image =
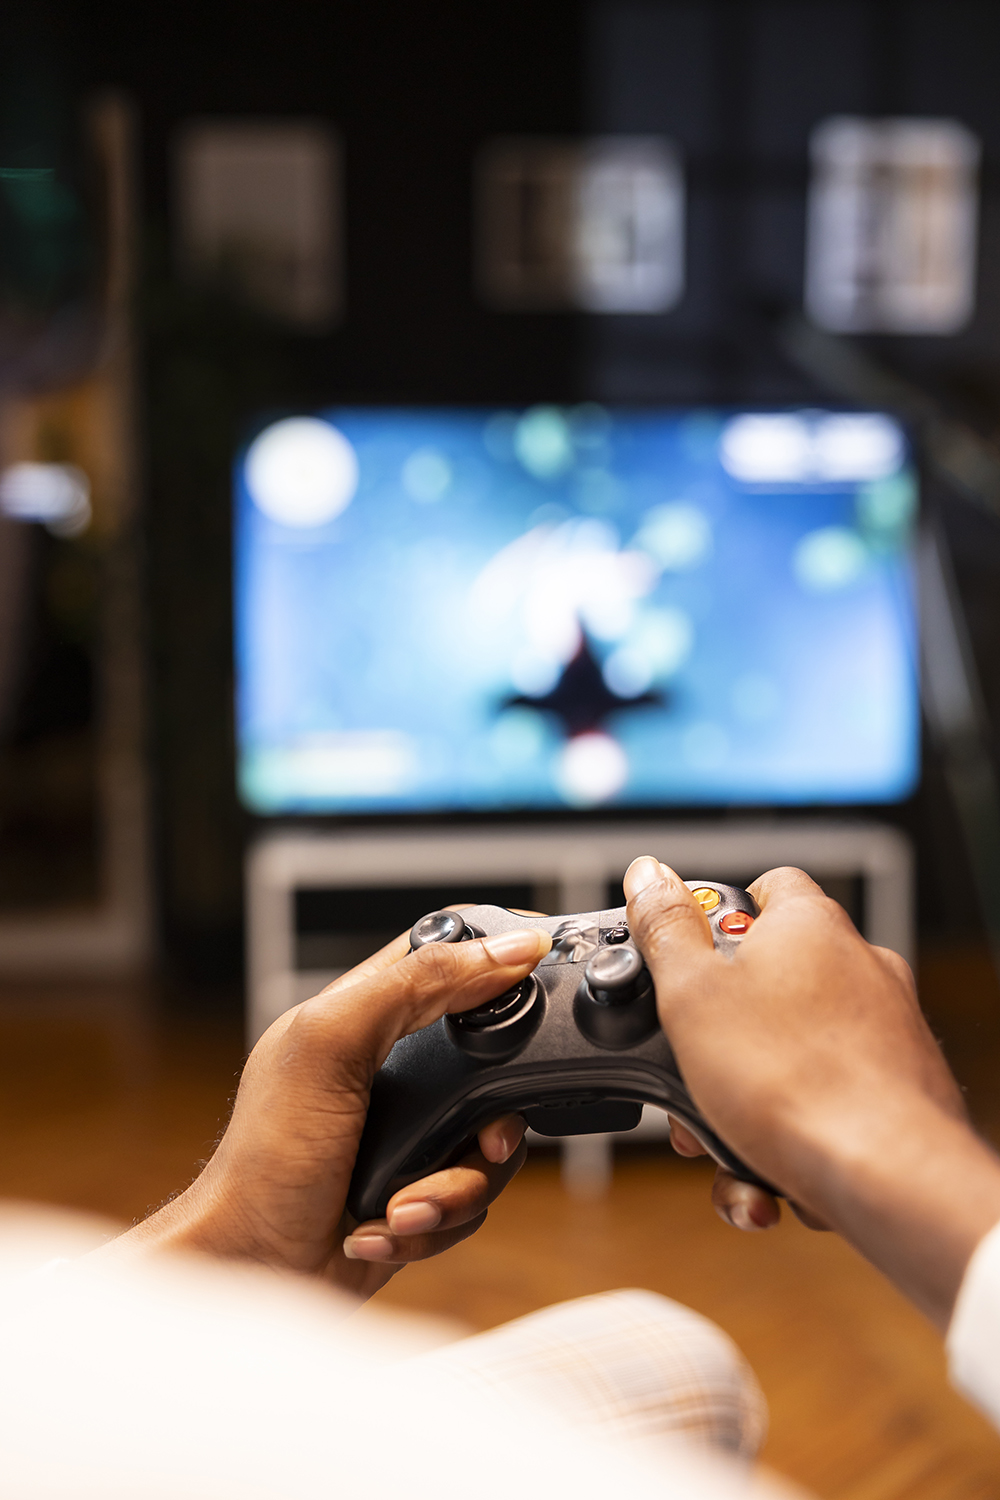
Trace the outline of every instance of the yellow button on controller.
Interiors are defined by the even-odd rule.
[[[720,903],[720,895],[718,891],[712,888],[702,886],[695,889],[691,892],[703,911],[707,913],[715,909]]]

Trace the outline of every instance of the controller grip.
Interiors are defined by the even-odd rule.
[[[560,1135],[605,1130],[627,1130],[639,1121],[642,1103],[653,1103],[666,1110],[692,1132],[716,1163],[739,1179],[774,1193],[703,1121],[679,1078],[635,1078],[631,1085],[605,1089],[601,1100],[593,1082],[552,1072],[543,1082],[538,1076],[513,1083],[500,1073],[475,1099],[470,1099],[459,1076],[449,1077],[449,1044],[440,1022],[399,1042],[373,1085],[372,1099],[348,1194],[347,1209],[358,1222],[384,1217],[390,1198],[403,1187],[455,1164],[473,1147],[479,1130],[502,1114],[521,1113],[537,1128],[539,1115],[579,1114],[610,1110],[609,1117],[583,1124],[579,1119],[558,1131]],[[589,1091],[590,1098],[584,1110],[579,1107],[580,1095]],[[622,1118],[610,1118],[615,1110]],[[433,1093],[427,1083],[434,1079]]]

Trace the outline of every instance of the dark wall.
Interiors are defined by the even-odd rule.
[[[56,16],[82,88],[123,87],[137,100],[141,131],[146,263],[141,315],[145,370],[148,540],[160,887],[167,952],[188,971],[226,973],[239,963],[243,821],[234,797],[231,715],[230,468],[234,450],[255,415],[342,401],[522,401],[578,395],[578,332],[573,319],[556,316],[510,317],[483,310],[472,293],[471,164],[484,138],[505,133],[576,134],[581,128],[582,53],[578,6],[566,3],[437,4],[339,3],[183,3],[159,7],[65,2]],[[344,150],[347,248],[345,315],[329,337],[289,335],[215,296],[196,295],[177,283],[171,267],[171,142],[180,121],[211,115],[321,116],[337,127]]]
[[[856,341],[884,366],[934,394],[944,407],[993,441],[1000,439],[1000,59],[1000,5],[971,0],[597,0],[589,12],[587,31],[587,124],[594,131],[666,134],[683,152],[688,198],[687,288],[681,305],[661,317],[589,319],[585,334],[588,387],[596,397],[628,401],[823,403],[831,392],[786,359],[778,335],[782,320],[802,308],[809,136],[816,123],[834,114],[944,116],[960,120],[974,131],[983,145],[977,310],[968,328],[953,338],[867,338]],[[949,541],[992,725],[990,746],[995,765],[1000,757],[1000,523],[939,486],[928,486],[927,501],[936,508]],[[932,745],[927,744],[922,792],[899,816],[918,839],[920,926],[925,937],[972,933],[980,923],[962,838]]]
[[[238,962],[243,824],[232,789],[228,466],[251,415],[343,400],[524,401],[592,396],[621,400],[822,402],[827,394],[786,360],[774,334],[782,315],[801,306],[808,133],[818,120],[834,112],[953,114],[979,133],[985,149],[979,313],[960,338],[867,340],[876,357],[927,386],[990,437],[1000,429],[1000,6],[955,0],[625,0],[411,4],[261,0],[138,7],[108,0],[49,0],[48,23],[82,92],[109,85],[128,89],[140,110],[146,263],[141,309],[145,380],[149,604],[153,650],[160,876],[168,950],[190,967],[226,970]],[[584,131],[667,133],[683,147],[689,196],[688,287],[681,306],[661,318],[489,313],[474,299],[471,270],[472,159],[485,137],[508,133],[571,135]],[[195,295],[175,281],[170,258],[170,145],[176,125],[194,115],[319,115],[337,126],[346,152],[346,316],[328,338],[291,337],[215,296]],[[1000,528],[950,497],[946,513],[994,723],[1000,723],[1000,638],[995,581],[1000,575]],[[926,931],[970,931],[967,875],[952,814],[931,757],[924,794],[905,814],[918,833],[923,865],[922,912]]]
[[[934,116],[959,119],[979,137],[983,150],[977,311],[969,327],[956,337],[868,340],[882,359],[949,394],[978,370],[992,383],[1000,355],[1000,92],[995,84],[1000,57],[1000,6],[979,0],[752,0],[687,0],[657,4],[646,0],[596,0],[588,24],[588,124],[597,131],[668,134],[683,151],[688,193],[688,289],[681,305],[662,317],[592,319],[588,334],[592,379],[607,397],[692,400],[803,400],[816,391],[780,356],[772,333],[775,313],[802,305],[809,135],[819,121],[836,114]]]

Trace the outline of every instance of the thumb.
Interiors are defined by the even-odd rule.
[[[681,968],[713,954],[714,949],[708,920],[692,894],[676,873],[651,856],[640,856],[630,865],[624,877],[629,929],[653,976],[659,996],[662,992],[662,981]]]
[[[508,932],[470,942],[426,944],[364,981],[340,989],[334,988],[297,1007],[284,1027],[265,1034],[249,1060],[248,1067],[270,1063],[270,1053],[280,1048],[285,1079],[294,1073],[302,1085],[314,1074],[326,1090],[346,1073],[365,1087],[399,1038],[428,1025],[447,1012],[470,1009],[495,997],[526,977],[551,946],[551,937],[543,927]]]

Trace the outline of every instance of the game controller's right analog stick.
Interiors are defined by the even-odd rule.
[[[447,1015],[446,1020],[447,1028],[453,1040],[465,1051],[483,1059],[498,1060],[511,1055],[522,1046],[537,1025],[543,1007],[538,982],[532,975],[499,996],[470,1011]]]
[[[425,915],[411,928],[410,939],[411,951],[428,944],[440,942],[451,943],[468,940],[477,935],[465,922],[460,913],[452,910],[443,910]]]
[[[590,960],[585,969],[584,976],[593,997],[598,1003],[610,1006],[627,1005],[649,986],[649,976],[641,956],[635,948],[616,947],[602,949]]]
[[[633,947],[603,947],[586,965],[583,982],[576,995],[574,1013],[579,1028],[598,1045],[614,1049],[632,1046],[654,1033],[658,1024],[654,993],[651,978],[640,954]]]

